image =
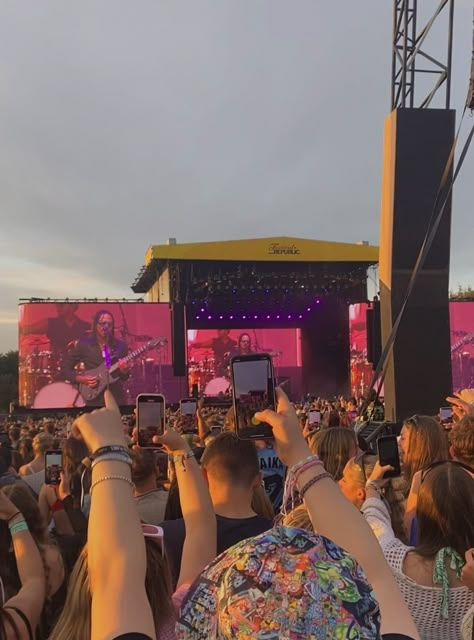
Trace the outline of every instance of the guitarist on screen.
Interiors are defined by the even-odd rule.
[[[101,310],[96,313],[93,320],[92,336],[79,339],[68,356],[63,370],[65,379],[84,388],[97,389],[103,384],[101,379],[96,375],[92,375],[88,372],[104,365],[109,369],[114,365],[118,364],[118,368],[110,384],[110,389],[118,405],[125,405],[125,398],[121,382],[129,377],[129,365],[124,359],[129,352],[126,343],[116,338],[114,332],[114,317],[108,310]],[[104,388],[94,397],[89,399],[83,396],[87,406],[104,406]],[[79,364],[83,365],[84,371],[76,370]]]

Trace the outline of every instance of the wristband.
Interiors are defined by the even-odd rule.
[[[303,466],[299,468],[297,472],[293,472],[293,474],[295,482],[296,482],[301,474],[305,471],[309,469],[314,466],[319,466],[317,465],[323,466],[323,462],[316,456],[313,456],[311,459],[306,462]]]
[[[183,472],[184,471],[186,471],[185,462],[185,460],[195,457],[195,452],[191,450],[184,454],[181,454],[172,458],[174,463],[181,462]]]
[[[62,500],[58,499],[56,501],[50,508],[51,513],[53,514],[64,509],[63,503]]]
[[[122,462],[128,464],[130,467],[132,464],[132,460],[131,456],[127,453],[128,454],[122,453],[104,453],[94,457],[91,468],[94,469],[97,464],[101,462],[108,461]]]
[[[311,461],[315,460],[319,460],[318,456],[314,454],[312,454],[307,457],[301,461],[297,463],[289,470],[288,475],[294,477],[294,479],[297,475],[305,465]]]
[[[126,446],[122,445],[109,445],[100,447],[90,456],[94,459],[104,454],[115,453],[113,454],[120,453],[129,456],[129,450]]]
[[[328,472],[324,472],[315,476],[308,481],[301,489],[299,493],[302,499],[305,495],[308,490],[314,485],[318,482],[323,479],[329,478],[333,479],[332,475]]]
[[[24,519],[20,521],[11,525],[10,526],[9,528],[11,536],[13,537],[19,533],[23,532],[24,531],[28,531],[28,526],[25,520]]]

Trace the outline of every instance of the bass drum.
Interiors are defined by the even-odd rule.
[[[65,382],[56,382],[42,387],[35,397],[32,407],[36,409],[61,408],[84,407],[85,403],[77,389],[70,384]]]
[[[230,380],[224,377],[221,377],[212,379],[205,387],[204,392],[204,396],[212,396],[227,395],[230,389],[231,385]]]

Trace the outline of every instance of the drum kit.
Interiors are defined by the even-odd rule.
[[[64,354],[58,351],[51,349],[50,342],[46,337],[33,337],[25,340],[22,345],[22,351],[28,351],[27,355],[20,358],[19,375],[19,395],[20,405],[37,409],[56,407],[84,406],[84,402],[74,386],[63,380],[62,373],[63,360]]]
[[[209,396],[228,395],[231,386],[230,371],[230,367],[228,363],[224,365],[218,363],[214,357],[206,356],[199,361],[192,359],[189,360],[188,365],[189,383],[191,390],[194,388],[198,390],[199,395]]]

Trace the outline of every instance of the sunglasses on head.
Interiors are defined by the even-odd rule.
[[[474,473],[474,469],[468,465],[464,463],[454,460],[445,460],[439,461],[434,462],[426,467],[426,468],[422,470],[421,475],[421,482],[422,484],[429,472],[438,467],[442,465],[450,464],[461,468],[470,473]]]
[[[153,525],[144,523],[141,524],[143,534],[145,538],[152,538],[158,540],[161,548],[162,557],[164,557],[164,532],[162,528],[158,526]]]
[[[366,484],[368,479],[367,477],[365,465],[365,458],[370,455],[371,455],[370,452],[365,451],[357,455],[354,459],[354,464],[360,468],[362,472],[364,480],[364,484]]]

